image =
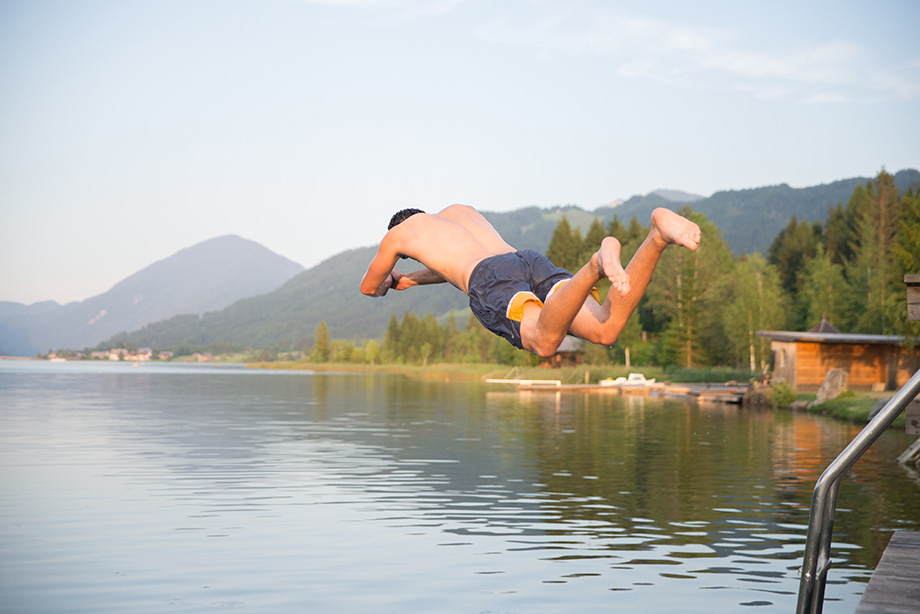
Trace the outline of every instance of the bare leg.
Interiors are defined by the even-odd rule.
[[[573,278],[550,297],[542,308],[534,304],[525,310],[522,332],[524,347],[542,356],[552,355],[568,332],[590,341],[607,345],[613,344],[644,294],[661,254],[668,245],[675,244],[696,250],[700,239],[700,230],[696,224],[667,209],[659,208],[652,213],[650,232],[624,271],[620,263],[620,243],[611,237],[604,239],[601,248]],[[608,278],[617,292],[610,291],[602,306],[587,298],[596,282],[604,277]]]
[[[602,306],[586,302],[586,307],[573,322],[572,333],[597,343],[608,345],[613,344],[639,303],[645,292],[660,257],[666,247],[673,244],[696,250],[701,237],[700,229],[695,223],[667,209],[660,208],[653,210],[649,233],[626,268],[630,287],[628,294],[609,292]]]
[[[602,250],[605,254],[611,277],[619,287],[628,292],[629,280],[619,261],[620,245],[616,239],[608,237],[603,240],[603,247],[566,283],[557,289],[541,308],[535,303],[525,304],[524,315],[521,325],[521,333],[524,348],[544,357],[553,355],[568,332],[575,318],[585,306],[586,300],[597,282],[606,276],[600,264]]]

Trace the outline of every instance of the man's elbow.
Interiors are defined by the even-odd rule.
[[[367,296],[376,296],[377,287],[369,287],[366,283],[362,281],[360,288],[361,293]]]

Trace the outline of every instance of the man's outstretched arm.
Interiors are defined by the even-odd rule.
[[[384,237],[361,282],[360,287],[362,294],[375,297],[384,296],[390,288],[396,285],[403,273],[394,268],[399,258],[399,253],[396,241],[392,240],[392,233],[388,233]]]
[[[403,274],[394,268],[393,272],[396,279],[396,283],[393,287],[397,290],[403,290],[413,286],[443,283],[447,281],[443,276],[436,272],[426,268],[406,274]]]

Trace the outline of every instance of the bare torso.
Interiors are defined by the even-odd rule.
[[[513,247],[506,243],[485,218],[471,207],[460,205],[453,205],[436,214],[416,214],[392,230],[398,251],[417,260],[467,294],[470,274],[478,263],[491,256],[516,251]]]

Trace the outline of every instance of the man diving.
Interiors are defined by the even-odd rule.
[[[361,293],[376,297],[384,296],[390,289],[401,290],[420,285],[448,282],[469,295],[471,311],[485,327],[513,344],[543,357],[553,356],[567,334],[603,345],[613,344],[641,299],[663,250],[672,244],[696,250],[701,237],[700,229],[695,223],[667,209],[659,208],[653,211],[648,235],[624,270],[620,261],[620,242],[612,236],[604,238],[599,250],[574,274],[554,265],[548,258],[533,250],[518,251],[507,243],[479,212],[466,205],[451,205],[438,213],[429,215],[418,209],[406,209],[393,216],[388,229],[361,282]],[[405,275],[395,266],[400,258],[417,259],[425,268]],[[601,304],[595,284],[604,277],[610,280],[613,288]]]

